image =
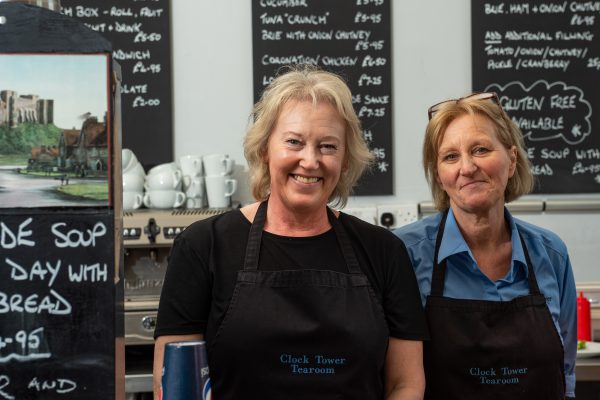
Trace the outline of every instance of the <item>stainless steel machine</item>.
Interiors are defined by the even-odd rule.
[[[125,387],[127,400],[151,400],[152,384],[153,336],[160,294],[167,265],[167,260],[174,238],[189,225],[195,221],[207,218],[225,212],[225,209],[189,209],[173,210],[142,209],[124,213],[123,222],[123,234],[125,277],[124,281],[125,339]]]

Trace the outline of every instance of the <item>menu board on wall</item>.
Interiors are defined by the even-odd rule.
[[[271,82],[283,66],[295,64],[313,64],[341,75],[347,82],[353,94],[353,104],[362,124],[363,135],[376,159],[372,172],[363,177],[355,191],[356,195],[382,195],[393,194],[392,114],[390,41],[391,35],[391,0],[302,0],[288,1],[252,0],[254,98],[258,100],[265,86]]]
[[[110,211],[37,212],[29,210],[25,213],[3,211],[0,215],[0,306],[0,399],[107,399],[115,393],[114,241],[114,216]]]
[[[600,70],[600,2],[500,1],[494,0],[483,2],[472,0],[472,35],[473,91],[494,91],[499,94],[503,107],[523,132],[532,169],[537,181],[535,192],[549,194],[572,193],[600,193]]]
[[[74,18],[84,23],[110,41],[113,47],[113,57],[122,67],[122,147],[131,149],[147,170],[154,165],[173,161],[172,118],[171,63],[169,0],[140,1],[136,0],[61,0],[63,14]]]

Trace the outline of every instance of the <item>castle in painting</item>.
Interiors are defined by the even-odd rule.
[[[54,122],[54,100],[41,99],[36,95],[18,95],[17,91],[3,90],[0,93],[0,126],[5,126],[13,128],[22,123],[28,122],[42,124],[49,124]]]

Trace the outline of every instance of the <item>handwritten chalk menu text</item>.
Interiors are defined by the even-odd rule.
[[[115,396],[115,302],[114,295],[114,216],[105,211],[91,211],[84,214],[79,209],[77,213],[61,212],[52,213],[0,214],[0,399],[106,399]]]
[[[341,75],[347,82],[353,94],[353,104],[362,124],[364,137],[376,159],[372,173],[363,177],[355,191],[356,195],[376,195],[393,194],[392,113],[390,40],[390,0],[252,0],[253,37],[254,97],[258,100],[265,86],[273,80],[281,67],[293,64],[313,64]]]
[[[569,193],[600,193],[600,84],[600,1],[486,1],[472,0],[472,35],[473,91],[496,91],[499,95],[504,109],[522,130],[533,172],[537,180],[536,193],[556,194]]]
[[[113,44],[113,59],[119,63],[122,69],[121,101],[122,107],[122,147],[132,149],[146,170],[155,165],[173,161],[171,59],[169,11],[169,0],[61,0],[62,13],[78,20],[99,33]]]

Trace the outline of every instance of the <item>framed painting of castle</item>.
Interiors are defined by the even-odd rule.
[[[0,54],[0,208],[27,207],[65,207],[82,206],[86,207],[105,206],[109,204],[110,150],[109,54]]]

